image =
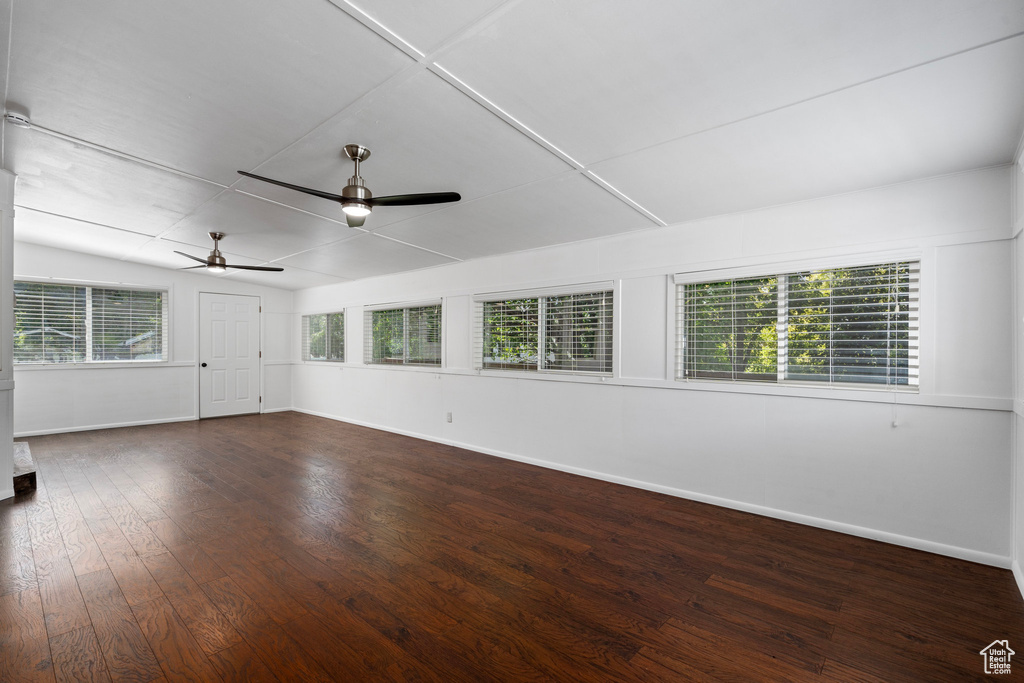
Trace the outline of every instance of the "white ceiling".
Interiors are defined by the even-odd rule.
[[[7,110],[29,115],[32,129],[3,124],[3,166],[18,174],[16,239],[169,268],[191,265],[175,249],[203,256],[211,247],[206,232],[222,230],[229,263],[282,265],[284,273],[233,272],[223,277],[297,289],[624,232],[1012,161],[1024,127],[1024,0],[560,0],[241,0],[140,2],[136,0],[0,0],[0,51]],[[337,194],[352,171],[340,150],[347,143],[361,143],[373,151],[361,172],[375,195],[457,190],[464,199],[455,205],[377,208],[361,229],[348,228],[337,204],[236,175],[237,168]]]

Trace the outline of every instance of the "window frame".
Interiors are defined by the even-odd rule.
[[[348,341],[345,329],[347,322],[346,308],[329,312],[305,314],[301,316],[301,358],[302,362],[321,363],[346,363]],[[310,358],[310,352],[309,325],[311,317],[324,316],[325,354],[326,358]],[[338,315],[342,316],[341,327],[342,341],[341,358],[330,358],[331,346],[331,318]]]
[[[778,264],[740,267],[676,274],[670,278],[668,306],[672,323],[670,327],[669,364],[672,379],[678,382],[691,382],[722,386],[730,385],[795,387],[833,390],[874,391],[920,393],[922,334],[924,327],[921,322],[921,288],[926,268],[921,252],[902,250],[866,255],[861,258],[837,258],[806,259]],[[787,338],[785,345],[776,342],[777,374],[775,380],[751,380],[686,376],[686,352],[685,339],[687,322],[685,307],[681,293],[686,285],[718,282],[726,280],[745,280],[767,278],[775,278],[779,289],[787,287],[788,277],[807,272],[846,269],[852,270],[890,265],[909,262],[911,268],[909,284],[908,357],[907,380],[905,384],[894,383],[796,379],[787,378],[789,342]],[[788,337],[788,294],[775,302],[778,317],[777,328],[780,338]]]
[[[363,307],[363,364],[368,365],[391,367],[435,369],[445,367],[446,344],[444,316],[445,308],[443,298],[406,303],[381,304]],[[437,325],[437,362],[427,362],[417,361],[410,358],[411,347],[410,340],[410,311],[437,307],[438,312]],[[402,343],[402,357],[374,360],[373,353],[376,344],[373,335],[373,314],[381,312],[401,312],[403,336]]]
[[[100,368],[148,367],[171,364],[173,356],[172,342],[173,338],[172,330],[173,290],[172,285],[161,285],[69,280],[46,278],[15,276],[12,283],[12,318],[16,318],[17,306],[17,295],[15,290],[18,284],[48,285],[56,287],[72,287],[85,289],[85,310],[83,324],[83,332],[86,336],[84,356],[83,360],[60,362],[43,361],[37,362],[19,362],[14,359],[13,324],[10,342],[12,347],[11,364],[20,370],[79,367]],[[154,359],[127,359],[93,360],[93,335],[92,300],[93,290],[117,290],[143,292],[156,292],[162,294],[161,322],[161,357]]]
[[[562,286],[478,294],[473,296],[474,320],[472,335],[474,367],[477,372],[486,373],[492,372],[502,375],[517,373],[529,376],[555,375],[605,378],[614,377],[618,366],[616,337],[619,323],[618,298],[617,288],[612,280]],[[546,367],[544,361],[547,318],[550,299],[572,296],[596,295],[607,294],[610,301],[610,310],[606,320],[610,328],[607,332],[607,342],[608,370],[566,369]],[[484,312],[486,304],[537,299],[537,335],[536,340],[537,360],[532,364],[504,364],[486,361],[484,345]]]

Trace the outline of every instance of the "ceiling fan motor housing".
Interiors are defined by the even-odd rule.
[[[357,176],[349,177],[349,184],[343,189],[341,193],[344,198],[353,200],[362,203],[364,203],[372,197],[372,193],[365,186],[361,177]]]
[[[365,185],[360,173],[360,162],[365,161],[370,155],[370,150],[359,144],[349,144],[344,147],[344,154],[354,162],[354,174],[349,178],[347,186],[342,190],[341,195],[348,201],[342,202],[342,209],[353,215],[366,215],[372,210],[368,200],[372,199],[372,194]]]
[[[207,263],[208,267],[224,269],[226,261],[219,249],[219,241],[224,238],[225,234],[221,232],[211,232],[208,233],[214,242],[214,247],[207,259]]]

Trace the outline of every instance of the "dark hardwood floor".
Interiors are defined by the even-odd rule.
[[[980,649],[998,638],[1024,649],[1024,604],[1008,571],[623,487],[293,412],[29,438],[39,473],[36,493],[0,503],[0,681],[178,680],[193,681],[670,681],[936,681],[984,679]]]

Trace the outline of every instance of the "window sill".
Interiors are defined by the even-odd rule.
[[[475,369],[476,373],[482,376],[507,376],[523,378],[559,378],[566,380],[589,379],[593,381],[606,382],[614,378],[614,374],[609,372],[589,372],[579,371],[545,370],[501,369],[485,367]]]
[[[792,389],[801,390],[805,389],[817,392],[824,391],[832,392],[837,391],[869,392],[890,394],[894,393],[907,394],[919,394],[919,386],[901,385],[887,385],[864,383],[831,383],[793,380],[775,381],[755,381],[691,378],[676,378],[675,382],[684,384],[705,385],[711,387],[751,387],[757,390],[764,389]]]

